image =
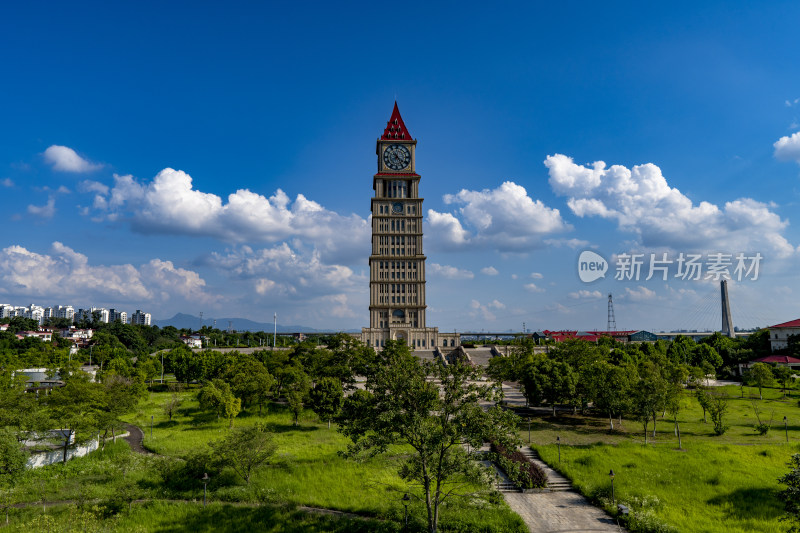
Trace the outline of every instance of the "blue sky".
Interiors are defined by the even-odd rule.
[[[397,99],[406,125],[418,141],[417,162],[426,216],[429,323],[445,330],[572,329],[606,328],[606,295],[613,292],[619,329],[718,328],[715,280],[686,281],[678,278],[614,280],[618,254],[728,254],[763,255],[758,280],[731,281],[734,322],[744,328],[797,318],[800,175],[800,76],[796,29],[800,6],[792,2],[671,4],[567,2],[542,7],[533,3],[251,3],[192,3],[83,4],[35,3],[6,7],[0,23],[3,118],[0,134],[0,205],[5,221],[0,243],[0,303],[142,308],[163,319],[179,311],[211,317],[238,316],[269,322],[276,311],[280,323],[348,329],[367,325],[368,218],[375,145]],[[588,285],[578,279],[577,258],[583,250],[594,250],[609,261],[611,273]]]

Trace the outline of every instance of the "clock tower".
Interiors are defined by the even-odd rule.
[[[372,228],[371,253],[369,260],[370,282],[370,327],[362,329],[362,341],[379,350],[389,340],[404,341],[413,348],[426,350],[440,346],[456,346],[458,338],[457,334],[439,335],[438,328],[426,328],[425,269],[425,257],[423,253],[422,208],[423,199],[419,193],[420,175],[416,173],[415,154],[417,141],[412,138],[395,103],[393,111],[382,136],[376,141],[377,171],[373,178],[374,196],[371,200]]]

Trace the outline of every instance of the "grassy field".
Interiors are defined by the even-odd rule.
[[[85,510],[132,499],[149,500],[143,503],[125,504],[114,517],[98,522],[103,530],[126,531],[213,531],[211,524],[223,524],[228,531],[396,531],[404,515],[400,499],[404,493],[421,494],[397,476],[398,464],[409,451],[399,446],[374,459],[358,462],[341,458],[337,452],[343,450],[348,440],[319,421],[313,412],[305,411],[296,427],[286,406],[272,404],[259,415],[257,407],[242,412],[234,423],[238,427],[265,422],[273,432],[278,449],[269,465],[256,471],[248,486],[228,470],[210,480],[208,487],[209,507],[204,511],[201,504],[170,502],[166,500],[203,501],[203,483],[196,479],[178,487],[165,485],[159,471],[167,458],[185,458],[193,451],[208,450],[208,443],[223,438],[228,431],[228,422],[199,410],[194,391],[181,392],[183,402],[171,423],[161,409],[170,393],[151,393],[127,419],[145,430],[144,445],[159,455],[149,457],[133,453],[124,440],[86,457],[27,472],[12,495],[15,502],[72,501]],[[523,521],[508,508],[499,495],[477,486],[471,489],[490,495],[489,501],[468,496],[451,500],[441,508],[440,530],[444,532],[524,532]],[[10,511],[16,530],[49,529],[40,504],[26,509]],[[49,507],[47,516],[80,524],[76,530],[93,530],[89,514],[72,505]],[[408,510],[413,531],[421,531],[426,513],[421,502],[413,499]],[[302,511],[301,506],[355,513],[364,518],[352,519]]]
[[[775,495],[782,488],[776,480],[788,470],[786,465],[792,453],[800,453],[800,412],[796,390],[790,390],[786,399],[779,389],[764,389],[764,400],[758,400],[758,390],[731,386],[720,389],[731,398],[725,424],[730,427],[723,436],[714,436],[711,421],[703,422],[703,413],[696,399],[687,390],[683,410],[678,414],[683,449],[679,451],[673,418],[668,415],[658,421],[655,438],[650,434],[645,447],[642,424],[632,420],[624,420],[622,430],[609,431],[608,420],[571,415],[534,419],[531,434],[532,445],[546,462],[569,477],[581,492],[613,511],[609,470],[615,471],[616,502],[630,505],[636,517],[630,529],[638,531],[691,531],[736,533],[786,531],[787,525],[781,522],[782,505]],[[756,422],[752,403],[762,410],[761,417],[773,420],[774,425],[767,435],[761,436],[753,429]],[[783,416],[787,418],[789,444],[784,431]],[[558,457],[557,436],[561,438],[561,462]],[[527,441],[527,424],[522,437]]]
[[[212,503],[205,507],[197,503],[152,502],[134,504],[131,510],[106,519],[98,517],[91,507],[81,508],[73,504],[52,507],[46,514],[39,509],[26,509],[18,512],[14,522],[6,530],[14,532],[45,531],[57,531],[61,533],[87,533],[113,531],[129,533],[162,532],[201,532],[224,531],[235,533],[242,532],[262,531],[268,533],[297,533],[314,532],[337,533],[395,533],[402,530],[397,522],[384,521],[336,516],[320,513],[310,513],[281,506],[268,506],[248,507],[230,504]]]

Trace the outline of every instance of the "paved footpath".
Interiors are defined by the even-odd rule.
[[[593,506],[582,496],[575,492],[566,491],[562,492],[548,492],[524,494],[520,493],[504,493],[504,497],[509,505],[524,521],[532,533],[603,532],[619,532],[624,530],[618,527],[614,520],[601,510]]]
[[[503,494],[510,507],[521,516],[532,533],[603,532],[620,532],[624,530],[617,525],[616,521],[602,510],[590,504],[586,498],[570,489],[571,485],[568,480],[552,469],[542,461],[528,447],[521,450],[535,463],[542,467],[548,477],[548,484],[555,492],[539,492],[526,494],[515,492],[504,492]]]

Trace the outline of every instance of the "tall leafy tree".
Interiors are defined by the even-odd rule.
[[[522,381],[526,397],[531,404],[538,405],[544,401],[552,408],[553,416],[556,416],[556,404],[561,403],[572,403],[577,394],[577,374],[568,363],[560,361],[554,361],[543,355],[533,357],[523,370]]]
[[[774,378],[782,385],[783,394],[783,398],[786,398],[786,390],[788,385],[793,379],[793,373],[791,369],[787,366],[783,365],[776,365],[773,369]]]
[[[344,393],[341,382],[337,378],[327,377],[322,377],[316,384],[309,394],[310,404],[312,408],[322,421],[327,422],[329,428],[332,419],[340,412],[342,404],[344,400]]]
[[[299,365],[293,364],[282,370],[280,375],[283,386],[283,392],[294,416],[294,424],[299,425],[299,417],[302,411],[310,389],[310,378]]]
[[[105,403],[105,398],[101,384],[90,382],[89,376],[82,372],[78,372],[65,382],[65,386],[55,389],[46,397],[47,411],[49,416],[53,421],[63,432],[63,463],[67,460],[68,449],[73,439],[76,444],[90,439],[99,430],[101,414]]]
[[[249,405],[254,402],[258,404],[260,413],[264,403],[268,398],[274,385],[275,381],[267,369],[262,363],[251,356],[244,356],[242,361],[229,366],[228,374],[230,383],[234,394],[241,399],[244,405]]]
[[[198,394],[198,398],[201,408],[213,411],[217,414],[217,419],[224,415],[229,421],[229,427],[233,427],[234,418],[238,415],[241,410],[241,400],[234,395],[229,384],[223,380],[219,379],[214,379],[204,385]]]
[[[588,393],[596,409],[606,412],[609,419],[610,429],[614,430],[613,415],[620,415],[630,407],[630,396],[638,378],[635,367],[629,363],[617,366],[604,361],[597,361],[586,368],[583,374]]]
[[[479,402],[497,400],[496,386],[480,382],[480,371],[466,364],[422,363],[412,355],[405,343],[387,342],[366,382],[366,391],[358,391],[346,399],[340,418],[340,431],[351,439],[346,455],[350,457],[371,456],[385,452],[391,444],[406,443],[413,451],[400,468],[401,478],[420,485],[427,513],[428,532],[435,533],[438,529],[440,507],[451,495],[456,494],[461,482],[470,479],[477,480],[480,475],[475,463],[476,452],[468,453],[461,444],[468,441],[474,450],[487,440],[494,440],[513,447],[516,416],[495,406],[484,411]]]
[[[763,400],[762,388],[773,385],[774,383],[774,377],[772,371],[768,365],[764,363],[755,363],[745,372],[744,379],[748,383],[757,387],[759,391],[759,397]]]

